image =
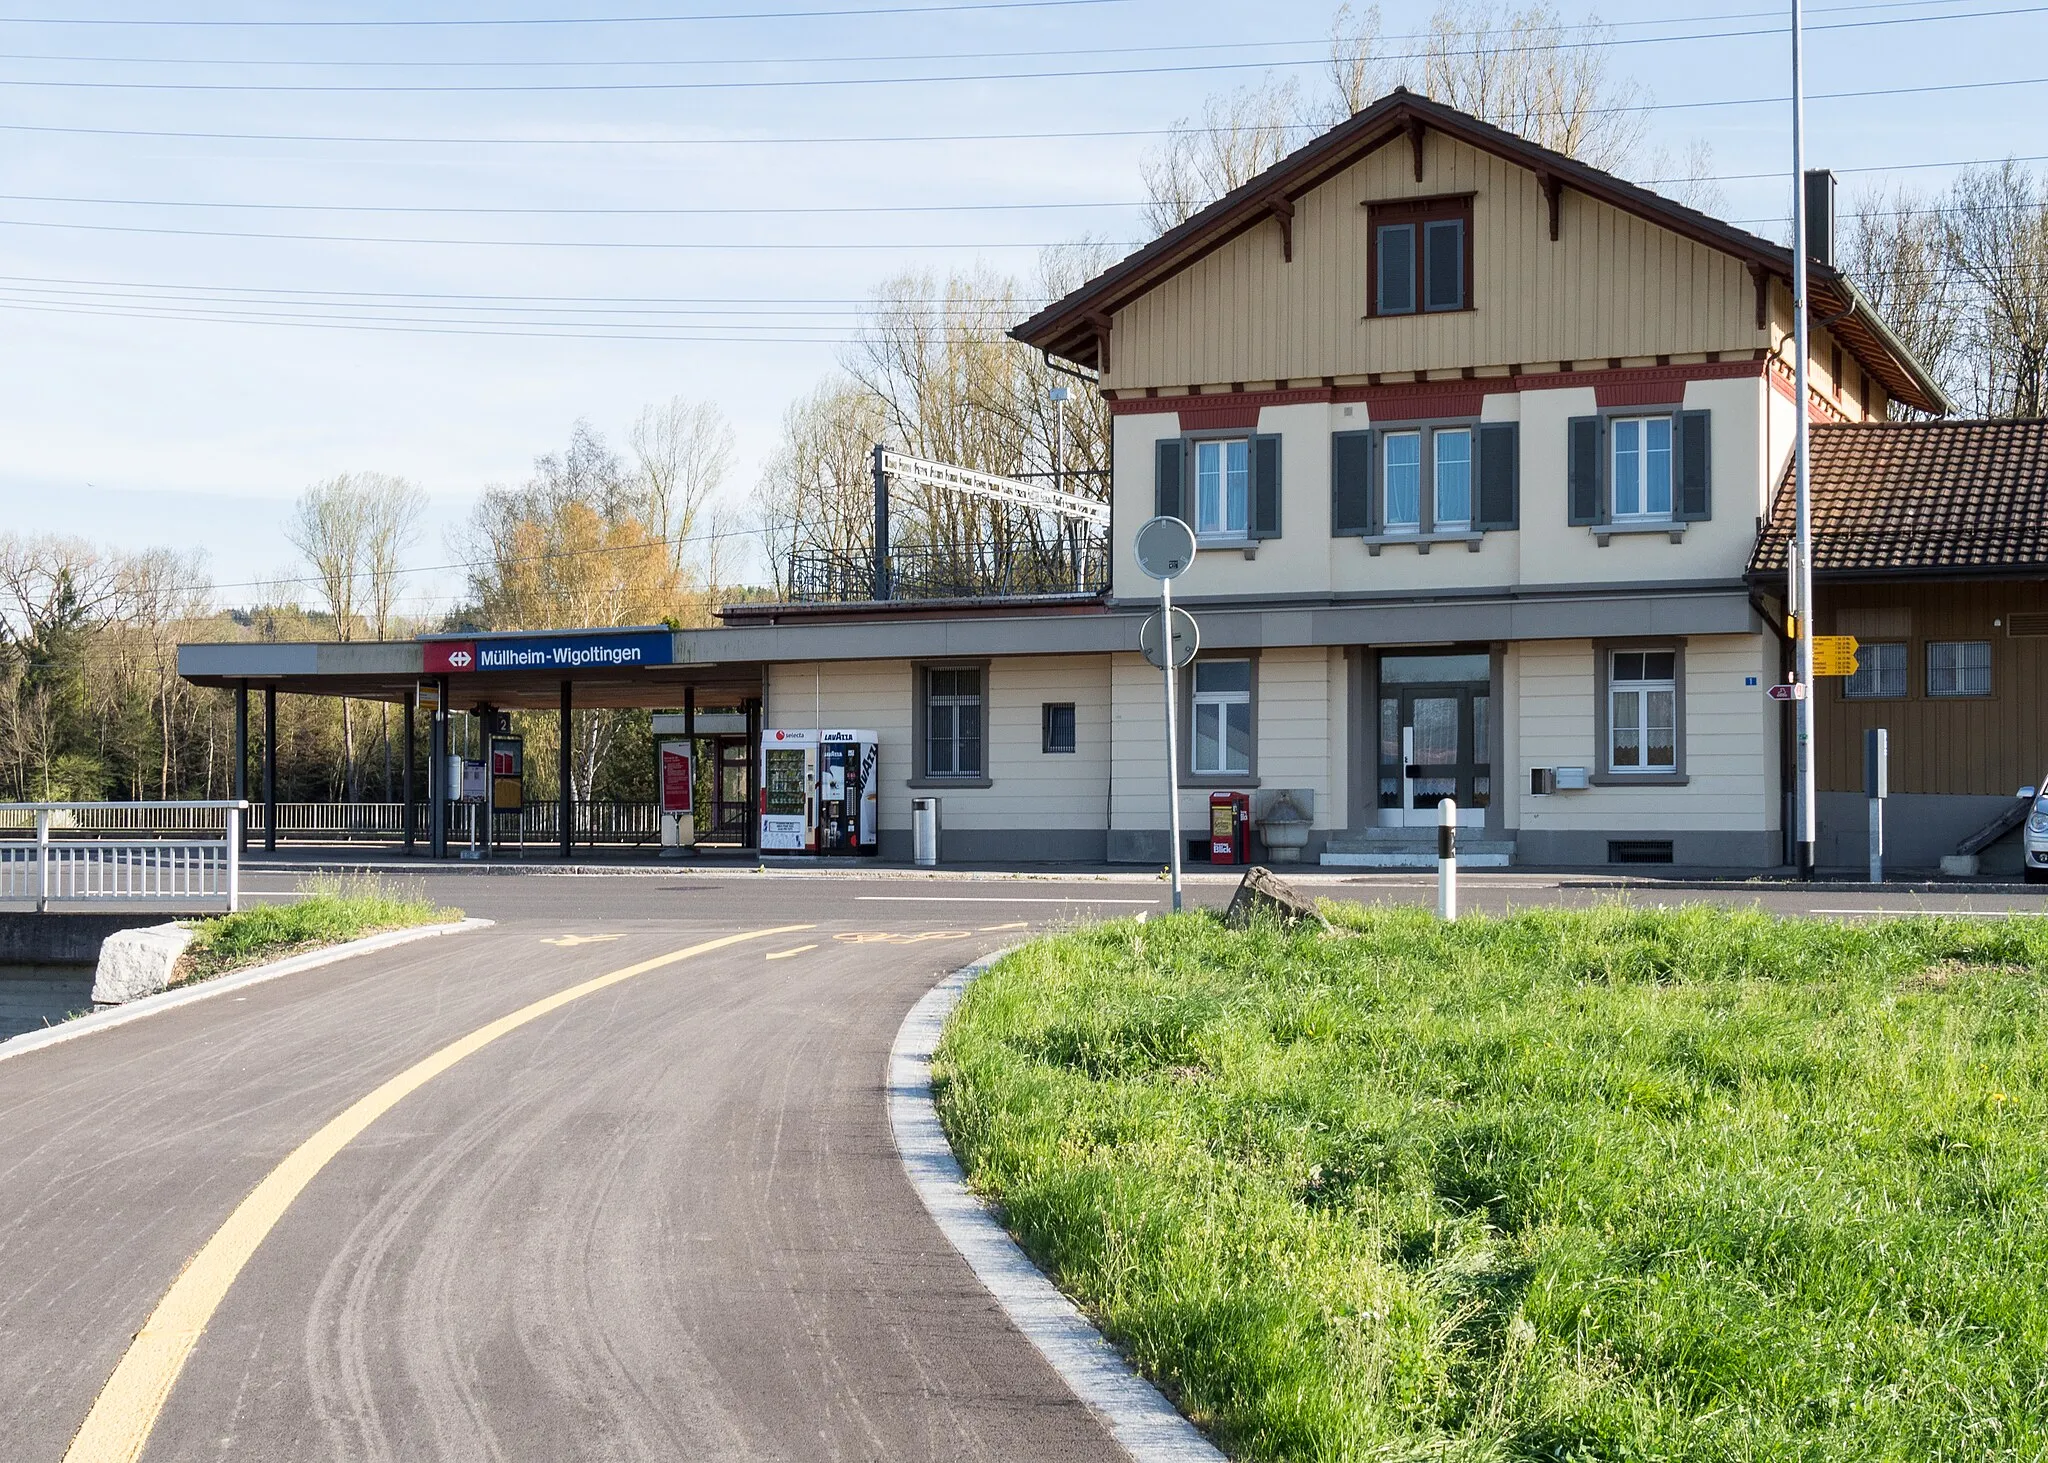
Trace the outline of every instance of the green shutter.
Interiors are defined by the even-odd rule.
[[[1176,438],[1158,441],[1155,451],[1155,516],[1186,519],[1183,485],[1185,449],[1182,439]]]
[[[1370,497],[1372,453],[1372,434],[1365,430],[1333,433],[1332,441],[1332,536],[1365,535],[1371,531],[1372,518]]]
[[[1591,525],[1604,521],[1604,489],[1606,476],[1603,463],[1604,423],[1599,416],[1573,417],[1568,424],[1568,522],[1575,525]]]
[[[1250,475],[1249,493],[1248,536],[1254,540],[1276,538],[1281,535],[1281,438],[1275,434],[1255,434],[1249,439],[1248,452]]]
[[[1675,495],[1676,518],[1688,521],[1703,521],[1711,518],[1711,491],[1710,412],[1702,411],[1681,411],[1675,415],[1675,468],[1677,479]]]
[[[1476,527],[1482,529],[1513,529],[1518,527],[1519,428],[1517,422],[1480,424],[1474,437],[1478,450]]]

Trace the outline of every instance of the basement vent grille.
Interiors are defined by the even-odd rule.
[[[2012,637],[2035,637],[2048,636],[2048,612],[2020,612],[2011,614],[2007,618],[2008,635]]]
[[[1670,864],[1674,862],[1674,849],[1672,840],[1609,840],[1608,845],[1608,862],[1614,864]]]

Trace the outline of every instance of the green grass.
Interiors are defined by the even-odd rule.
[[[177,983],[205,980],[238,968],[391,929],[461,919],[461,911],[434,905],[420,890],[374,876],[320,877],[301,883],[296,901],[261,905],[197,922],[195,937],[180,962]]]
[[[1106,925],[1039,941],[1006,959],[968,993],[935,1066],[940,1113],[970,1175],[1030,1252],[1138,1364],[1235,1457],[1265,1459],[1986,1460],[2048,1457],[2048,923],[1924,919],[1852,925],[1716,909],[1551,911],[1441,925],[1424,912],[1327,907],[1341,933],[1228,932],[1208,915]]]

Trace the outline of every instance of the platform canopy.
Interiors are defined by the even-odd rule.
[[[179,646],[179,674],[194,685],[274,690],[291,694],[406,703],[421,682],[447,681],[450,709],[557,709],[565,681],[579,708],[669,708],[681,706],[690,691],[699,706],[739,705],[762,694],[763,664],[685,660],[678,636],[663,626],[620,629],[460,634],[390,642],[201,643]]]

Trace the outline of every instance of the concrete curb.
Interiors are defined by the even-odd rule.
[[[903,1164],[924,1205],[947,1238],[1002,1307],[1009,1319],[1035,1346],[1079,1399],[1095,1413],[1135,1463],[1223,1463],[1224,1456],[1126,1361],[1031,1261],[965,1185],[964,1176],[943,1132],[931,1097],[930,1065],[945,1022],[969,984],[1005,952],[1000,952],[952,973],[917,1002],[900,1027],[890,1052],[888,1080],[891,1125]]]
[[[355,955],[369,953],[418,940],[484,928],[495,922],[487,919],[467,918],[460,921],[384,932],[164,992],[0,1042],[0,1061],[144,1018],[148,1016],[285,976],[331,964]]]

